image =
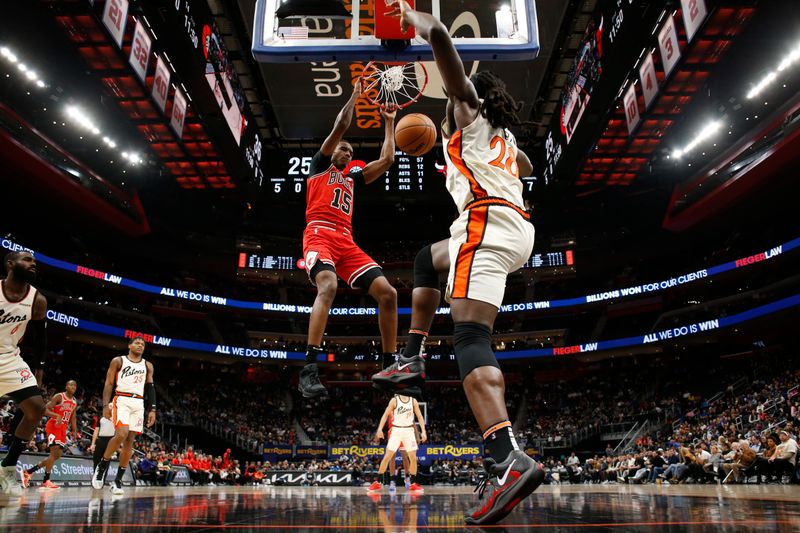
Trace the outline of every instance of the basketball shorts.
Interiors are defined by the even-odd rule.
[[[35,375],[26,362],[19,355],[13,354],[0,355],[0,396],[7,395],[25,388],[37,386]]]
[[[446,301],[467,298],[485,302],[499,308],[502,304],[508,274],[521,268],[531,255],[533,248],[535,234],[533,225],[514,209],[500,205],[486,205],[464,210],[450,227],[449,251],[450,265],[446,295]]]
[[[303,243],[303,253],[306,271],[309,275],[316,264],[320,262],[332,266],[338,276],[353,288],[359,287],[358,282],[360,277],[374,268],[380,268],[379,264],[357,246],[349,232],[337,228],[311,224],[304,230]],[[363,287],[366,291],[369,287]]]
[[[55,445],[62,447],[62,448],[66,446],[68,424],[65,422],[58,424],[56,419],[49,419],[46,424],[45,429],[47,436],[47,444],[48,448]]]
[[[112,421],[115,427],[127,426],[130,432],[142,433],[144,422],[144,401],[141,399],[122,396],[115,396],[111,404],[112,414]]]
[[[413,427],[406,428],[400,427],[393,427],[387,443],[387,450],[393,452],[397,452],[401,445],[409,453],[417,450],[418,448],[415,436],[415,432]]]

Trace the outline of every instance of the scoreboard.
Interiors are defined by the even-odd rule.
[[[382,179],[382,190],[387,193],[404,195],[424,192],[430,180],[439,180],[443,182],[445,167],[443,157],[437,154],[438,150],[434,150],[423,156],[410,156],[401,151],[395,152],[395,162]],[[309,174],[313,154],[305,154],[291,154],[283,159],[277,166],[280,172],[274,173],[265,172],[265,183],[266,195],[306,195],[306,180]],[[378,149],[356,150],[357,159],[352,160],[349,168],[362,168],[371,161],[378,159],[380,155]]]

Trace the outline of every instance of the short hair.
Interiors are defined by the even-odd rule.
[[[129,346],[135,342],[136,340],[140,340],[146,344],[146,342],[143,336],[139,335],[131,338],[128,343]]]
[[[12,251],[8,253],[4,256],[4,265],[7,265],[8,262],[14,262],[18,259],[22,252],[22,251],[18,250],[16,251]]]

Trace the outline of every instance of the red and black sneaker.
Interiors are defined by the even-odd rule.
[[[484,459],[484,467],[487,473],[487,477],[483,479],[475,489],[479,494],[479,504],[468,512],[464,519],[468,525],[479,525],[492,524],[501,520],[512,511],[515,506],[539,487],[545,478],[545,474],[540,465],[521,451],[515,450],[501,463],[497,463],[491,458]]]
[[[412,386],[419,386],[426,380],[424,356],[419,355],[408,357],[399,354],[397,361],[380,372],[372,376],[372,380],[375,386],[384,390],[392,390],[403,389]]]

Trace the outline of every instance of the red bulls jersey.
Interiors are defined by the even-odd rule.
[[[61,392],[62,399],[61,403],[55,406],[52,410],[56,414],[61,416],[64,423],[69,422],[76,407],[77,403],[75,399],[68,398],[66,394]]]
[[[349,168],[341,171],[332,164],[329,157],[324,156],[320,151],[312,159],[310,175],[307,180],[307,195],[306,218],[307,225],[317,222],[335,224],[338,228],[351,232],[354,194],[355,179],[361,179],[361,169]]]

